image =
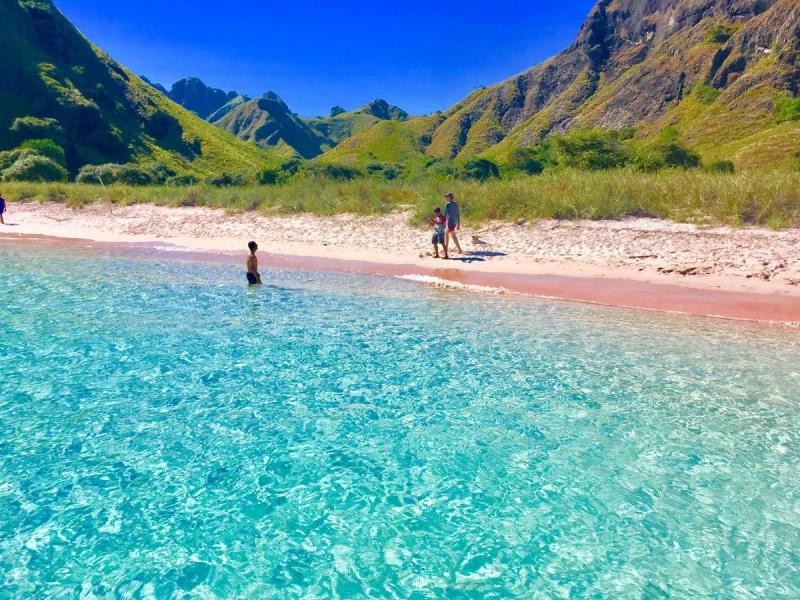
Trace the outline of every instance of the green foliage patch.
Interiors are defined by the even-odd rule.
[[[717,23],[710,28],[706,36],[706,42],[714,44],[725,44],[734,34],[738,30],[738,26],[730,23]]]
[[[800,120],[800,97],[795,96],[788,92],[784,92],[775,99],[773,106],[776,122],[781,123],[796,120]]]
[[[68,173],[64,167],[51,159],[41,155],[23,153],[11,166],[4,170],[2,175],[4,181],[55,182],[63,182],[68,180]]]
[[[23,142],[20,146],[20,150],[29,150],[35,154],[46,157],[63,166],[66,166],[64,148],[51,139],[33,139]]]
[[[711,105],[718,99],[722,92],[722,90],[713,87],[701,82],[695,85],[692,90],[692,94],[702,105]]]

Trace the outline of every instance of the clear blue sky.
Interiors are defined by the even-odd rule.
[[[332,105],[341,105],[350,110],[375,98],[383,98],[417,115],[446,109],[480,85],[490,85],[533,66],[569,45],[596,0],[517,0],[507,1],[439,0],[395,2],[338,0],[325,2],[232,0],[211,2],[182,0],[136,0],[128,3],[104,0],[55,0],[58,7],[95,43],[133,71],[169,87],[175,80],[196,75],[210,85],[255,96],[271,89],[283,97],[294,111],[305,116],[327,114]]]

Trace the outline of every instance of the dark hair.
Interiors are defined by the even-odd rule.
[[[248,249],[249,247],[250,251],[255,251],[257,248],[257,243],[254,241],[250,241],[248,244]]]
[[[449,192],[445,194],[445,197],[449,199],[454,199],[454,194],[451,192]]]
[[[435,214],[436,213],[440,213],[441,211],[441,209],[437,207],[437,208],[434,209]]]

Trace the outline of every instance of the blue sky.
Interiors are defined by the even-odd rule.
[[[493,84],[522,71],[568,46],[596,0],[538,0],[495,2],[466,0],[386,2],[354,2],[347,0],[316,2],[297,0],[290,2],[154,0],[119,2],[103,0],[55,0],[58,7],[95,43],[130,69],[168,87],[174,80],[195,75],[210,85],[254,96],[269,90],[277,92],[298,113],[305,116],[326,115],[333,104],[353,109],[375,98],[383,98],[417,115],[446,109],[479,86]]]

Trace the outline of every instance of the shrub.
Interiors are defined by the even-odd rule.
[[[403,171],[403,165],[389,165],[384,168],[383,172],[383,176],[385,180],[390,181],[396,180],[402,175]]]
[[[154,183],[163,184],[177,175],[175,171],[163,163],[159,162],[144,166],[144,168],[150,175]]]
[[[666,168],[680,168],[687,169],[698,168],[700,165],[700,158],[698,154],[676,142],[656,142],[656,143],[646,147],[639,152],[634,159],[634,164],[638,170],[650,172]]]
[[[464,166],[464,176],[468,179],[483,181],[499,178],[500,174],[498,166],[493,162],[487,159],[480,158],[467,161]]]
[[[622,141],[626,141],[630,140],[634,138],[636,133],[636,128],[631,126],[632,127],[624,127],[620,129],[616,132],[618,140]]]
[[[222,173],[223,174],[205,179],[207,184],[217,187],[225,187],[242,186],[246,184],[246,179],[243,174],[240,173],[236,174]]]
[[[689,169],[700,167],[700,156],[695,152],[677,143],[674,142],[657,146],[657,150],[661,152],[667,167],[673,167]]]
[[[295,158],[296,159],[291,159],[283,163],[280,168],[285,173],[289,176],[294,175],[299,172],[303,165],[303,161]]]
[[[564,135],[552,136],[551,141],[559,163],[566,167],[588,170],[604,170],[616,168],[626,165],[629,161],[629,157],[619,141],[616,133],[600,130],[577,130]]]
[[[108,185],[118,183],[135,186],[165,183],[176,175],[172,169],[161,163],[154,163],[149,165],[123,164],[85,165],[79,172],[75,180],[80,183]]]
[[[121,166],[114,164],[103,164],[101,165],[86,165],[80,169],[76,178],[76,183],[97,184],[111,184],[117,182],[117,169]]]
[[[391,181],[399,178],[403,174],[404,166],[401,164],[368,163],[365,168],[368,175],[380,177],[388,181]]]
[[[673,125],[668,125],[661,130],[658,134],[657,139],[662,142],[674,142],[678,140],[680,136],[680,132],[677,126]]]
[[[548,163],[548,157],[545,156],[541,145],[534,148],[518,148],[512,151],[510,155],[508,165],[511,169],[533,175],[541,174],[544,170]]]
[[[8,181],[32,181],[53,182],[66,181],[68,178],[68,174],[65,168],[51,159],[46,157],[32,154],[22,154],[17,161],[3,172],[3,180]]]
[[[32,139],[21,144],[20,149],[26,149],[31,151],[36,154],[49,158],[60,165],[65,166],[65,153],[64,148],[59,145],[52,139]]]
[[[271,168],[264,168],[257,173],[256,178],[256,182],[261,185],[275,185],[281,182],[285,175],[279,169]]]
[[[705,105],[711,105],[717,100],[721,93],[721,90],[713,87],[701,82],[701,83],[696,84],[692,90],[692,95],[701,103]]]
[[[705,170],[712,173],[724,173],[731,174],[735,172],[735,166],[733,162],[729,160],[719,160],[710,163],[704,167],[704,171]]]
[[[773,104],[775,118],[778,123],[796,120],[800,120],[800,97],[794,97],[790,92],[785,92],[776,98]]]
[[[181,175],[170,178],[166,183],[173,186],[190,186],[195,185],[199,183],[199,179],[197,177],[190,175]]]
[[[128,185],[135,186],[150,185],[154,183],[154,179],[150,171],[145,168],[129,164],[120,165],[117,171],[117,182]]]
[[[728,23],[718,23],[711,27],[706,37],[706,42],[717,44],[724,44],[730,39],[737,29],[735,25]]]
[[[306,171],[312,175],[316,175],[337,181],[346,181],[355,179],[362,176],[362,172],[355,168],[342,165],[327,163],[322,164],[312,164],[306,165]]]
[[[18,135],[19,139],[46,138],[53,138],[57,139],[63,134],[63,130],[59,122],[53,118],[40,118],[32,116],[15,118],[9,130]]]
[[[0,173],[11,166],[23,155],[33,155],[34,153],[29,150],[25,150],[18,148],[13,150],[0,152]]]
[[[426,171],[435,178],[441,180],[450,180],[462,177],[463,171],[456,164],[451,161],[440,158],[431,158],[426,161],[424,166]]]

